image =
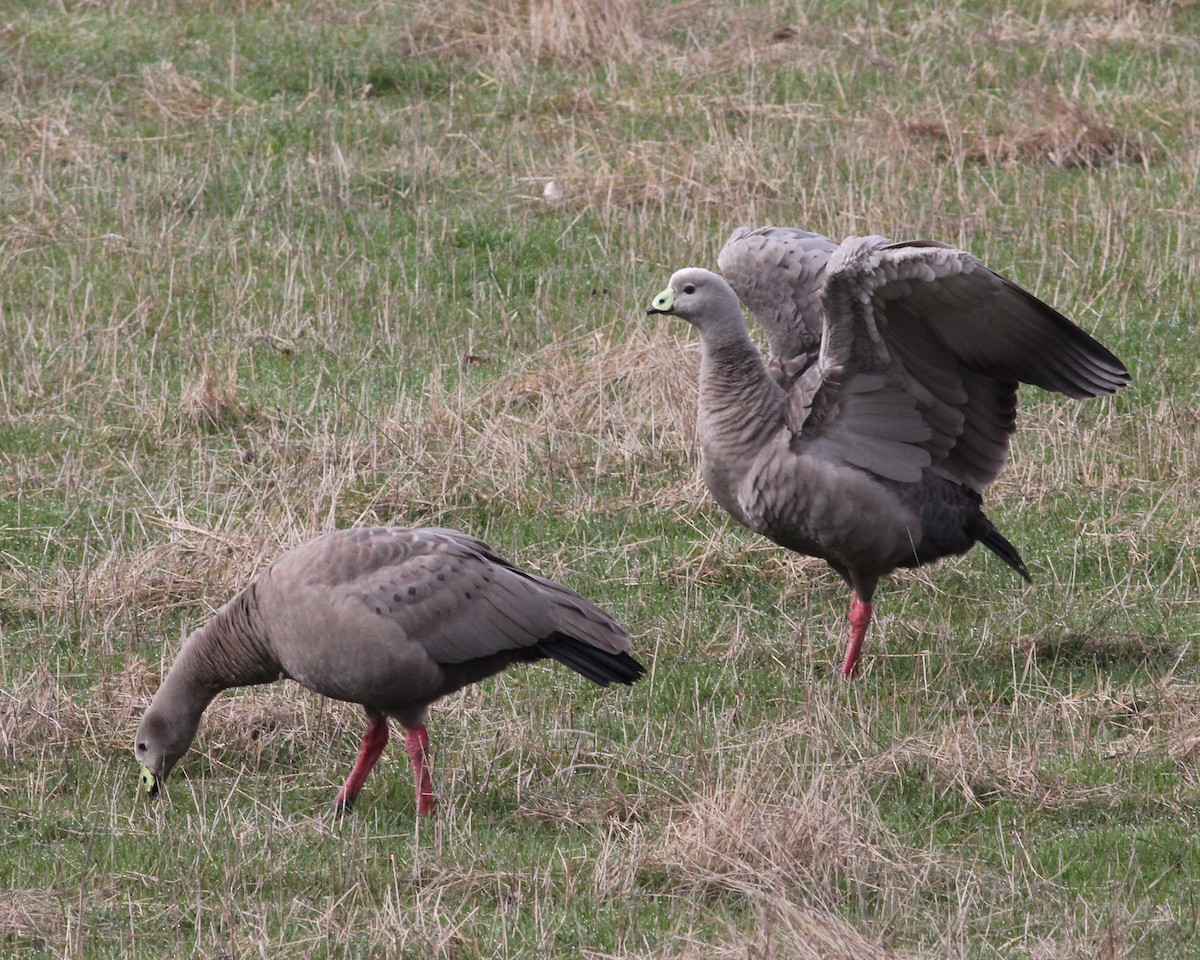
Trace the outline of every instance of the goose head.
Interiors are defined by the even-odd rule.
[[[702,334],[729,325],[745,327],[736,293],[721,276],[705,269],[692,267],[679,270],[673,274],[667,287],[654,298],[647,309],[647,314],[665,314],[678,317],[694,325]]]
[[[196,732],[196,726],[186,718],[174,719],[157,710],[153,703],[140,724],[135,741],[135,755],[141,764],[140,787],[151,798],[157,797],[162,785],[177,762],[189,748]]]

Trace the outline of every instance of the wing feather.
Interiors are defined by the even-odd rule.
[[[375,617],[380,631],[420,645],[433,661],[446,664],[460,663],[538,644],[561,634],[608,653],[629,652],[633,648],[628,633],[602,609],[560,583],[523,571],[500,556],[484,542],[458,532],[439,529],[370,528],[340,538],[337,556],[330,559],[343,569],[338,588],[348,602],[357,601],[366,608],[365,614]]]
[[[718,268],[766,332],[772,357],[784,367],[795,358],[808,354],[815,356],[820,344],[823,326],[823,310],[820,300],[826,262],[838,245],[823,235],[794,229],[769,227],[753,230],[740,227],[733,231],[718,255]]]
[[[812,335],[820,333],[820,347],[814,364],[793,364],[802,371],[790,386],[789,424],[799,436],[795,448],[862,467],[888,479],[911,481],[930,463],[979,491],[992,483],[1005,464],[1015,423],[1017,383],[1024,382],[1079,398],[1112,393],[1130,381],[1128,371],[1111,352],[1048,305],[990,269],[968,252],[930,240],[895,244],[881,237],[848,238],[839,247],[820,235],[782,228],[736,229],[719,256],[720,269],[766,329],[776,359],[813,350]]]

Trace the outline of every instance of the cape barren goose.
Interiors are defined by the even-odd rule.
[[[717,259],[725,278],[697,267],[677,271],[647,311],[678,316],[699,329],[702,347],[698,417],[705,482],[715,499],[739,522],[791,550],[825,559],[850,586],[849,636],[841,671],[852,676],[871,617],[871,601],[879,579],[898,567],[914,567],[966,550],[981,541],[1028,581],[1029,575],[1018,553],[981,511],[981,494],[1004,467],[1015,422],[1018,382],[1081,398],[1113,393],[1130,381],[1127,370],[1114,355],[1067,319],[963,250],[929,240],[896,244],[879,236],[846,238],[840,245],[816,233],[770,227],[733,232]],[[773,358],[768,366],[748,336],[738,297],[765,327]]]
[[[451,530],[380,527],[329,532],[282,555],[188,638],[141,721],[134,745],[144,789],[153,797],[193,740],[204,710],[218,693],[228,688],[291,679],[327,697],[362,704],[369,720],[356,763],[335,801],[339,808],[350,808],[388,741],[388,716],[394,717],[407,729],[406,746],[414,770],[419,814],[430,814],[434,807],[425,716],[430,703],[517,662],[554,658],[599,685],[634,683],[645,670],[631,655],[630,635],[607,613],[563,585],[518,569],[478,539]]]

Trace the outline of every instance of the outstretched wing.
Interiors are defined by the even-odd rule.
[[[980,491],[992,482],[1004,466],[1015,421],[1017,386],[1020,381],[1079,398],[1113,393],[1130,380],[1125,367],[1107,349],[1048,305],[994,272],[969,253],[937,242],[892,243],[879,236],[846,239],[827,262],[821,296],[826,325],[817,364],[793,388],[793,427],[804,430],[800,443],[814,454],[860,466],[886,478],[914,483],[924,467],[931,465]]]
[[[772,357],[786,373],[796,373],[814,358],[819,348],[824,325],[821,299],[826,263],[838,244],[822,235],[790,228],[765,227],[753,230],[741,227],[735,229],[718,255],[718,266],[728,282],[766,331]]]

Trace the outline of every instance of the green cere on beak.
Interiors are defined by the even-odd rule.
[[[156,778],[149,768],[143,765],[140,772],[140,787],[149,797],[155,797],[158,792],[158,786]]]
[[[672,288],[668,287],[656,296],[652,300],[649,312],[668,313],[671,309],[675,299],[675,292]]]

